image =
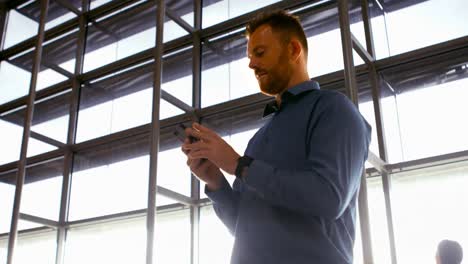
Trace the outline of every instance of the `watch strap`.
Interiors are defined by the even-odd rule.
[[[242,173],[245,167],[249,167],[253,160],[254,159],[248,156],[243,156],[239,158],[238,161],[235,172],[235,176],[240,179],[242,178]]]

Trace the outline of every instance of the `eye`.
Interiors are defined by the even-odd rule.
[[[255,51],[255,55],[256,57],[260,57],[263,56],[265,51],[262,49],[263,50],[259,50]]]

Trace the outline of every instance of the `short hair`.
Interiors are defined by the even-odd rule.
[[[442,240],[438,245],[437,252],[442,264],[460,264],[463,258],[463,251],[461,246],[458,242],[450,240]]]
[[[289,42],[292,36],[297,37],[304,49],[306,57],[308,53],[308,46],[306,36],[298,17],[287,12],[283,10],[276,10],[276,11],[261,13],[249,22],[246,27],[246,35],[249,36],[258,28],[263,25],[269,25],[274,32],[281,33],[284,37],[284,41]]]

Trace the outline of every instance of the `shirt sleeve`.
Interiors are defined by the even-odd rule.
[[[219,190],[213,191],[209,191],[205,185],[205,193],[208,197],[213,203],[213,207],[217,215],[228,229],[232,235],[234,235],[237,218],[238,210],[239,196],[238,192],[233,190],[225,178],[224,176],[222,186]]]
[[[359,188],[362,171],[367,155],[370,138],[370,127],[359,113],[357,109],[343,94],[333,94],[320,101],[319,107],[315,108],[309,120],[308,142],[305,142],[308,150],[307,159],[302,168],[288,169],[277,169],[274,164],[270,164],[261,160],[254,160],[248,168],[244,182],[248,189],[256,193],[259,197],[276,206],[284,207],[288,209],[329,219],[338,219],[347,207]]]

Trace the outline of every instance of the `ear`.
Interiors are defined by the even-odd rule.
[[[289,46],[289,49],[290,57],[293,61],[297,61],[302,54],[303,51],[300,42],[296,38],[292,38],[288,46]]]

